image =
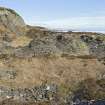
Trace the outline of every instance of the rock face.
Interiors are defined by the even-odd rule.
[[[22,35],[24,33],[22,29],[23,27],[24,29],[25,25],[24,21],[14,10],[2,7],[0,7],[0,30],[2,31],[0,36],[4,38],[6,39],[4,40],[9,40],[9,38],[14,36],[15,35]]]
[[[18,26],[22,27],[25,26],[24,20],[18,15],[20,14],[17,14],[14,10],[2,7],[0,7],[0,20],[1,20],[0,24],[4,24],[5,26],[9,28],[8,26],[12,26],[15,25],[13,26]],[[14,27],[10,27],[12,31],[12,29]]]
[[[17,103],[17,105],[23,104],[30,105],[28,104],[35,105],[39,104],[46,105],[73,105],[87,103],[91,105],[91,100],[95,99],[97,104],[98,99],[105,99],[105,34],[88,32],[60,32],[52,31],[48,29],[41,27],[25,25],[24,20],[14,11],[10,9],[1,7],[0,10],[0,99],[1,105],[11,105]]]

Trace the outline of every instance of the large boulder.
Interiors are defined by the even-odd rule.
[[[2,7],[0,7],[0,35],[1,37],[6,36],[6,40],[8,40],[8,36],[13,37],[15,35],[21,35],[25,32],[23,31],[25,27],[25,23],[23,19],[22,19],[20,15],[17,14],[14,10]]]

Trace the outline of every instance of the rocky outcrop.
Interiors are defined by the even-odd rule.
[[[20,36],[18,35],[23,35],[24,34],[24,30],[23,32],[25,25],[24,21],[21,17],[20,15],[19,17],[19,13],[18,15],[14,10],[2,7],[0,7],[0,31],[1,29],[0,33],[0,37],[7,41],[11,40],[11,38],[16,36],[16,35]]]
[[[1,20],[0,24],[6,26],[7,27],[12,29],[14,27],[8,27],[9,26],[14,26],[12,25],[17,26],[24,27],[25,25],[24,21],[19,14],[14,11],[14,10],[2,7],[0,7],[0,20]]]

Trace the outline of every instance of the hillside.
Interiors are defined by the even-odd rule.
[[[29,105],[27,104],[38,105],[67,105],[73,105],[72,103],[77,101],[88,100],[96,100],[105,98],[105,88],[104,90],[105,84],[105,35],[100,33],[84,32],[60,32],[52,31],[46,28],[42,27],[32,26],[26,25],[23,19],[13,10],[6,8],[1,7],[0,10],[0,99],[1,105],[10,105],[14,104],[18,105],[22,104]]]

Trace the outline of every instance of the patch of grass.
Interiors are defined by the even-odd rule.
[[[105,35],[100,35],[95,38],[102,41],[105,41]]]
[[[65,84],[61,84],[59,87],[59,91],[60,95],[64,97],[65,96],[70,92],[70,87],[69,86]]]
[[[96,81],[99,86],[103,88],[105,88],[105,79],[100,79],[102,80],[98,80]]]

